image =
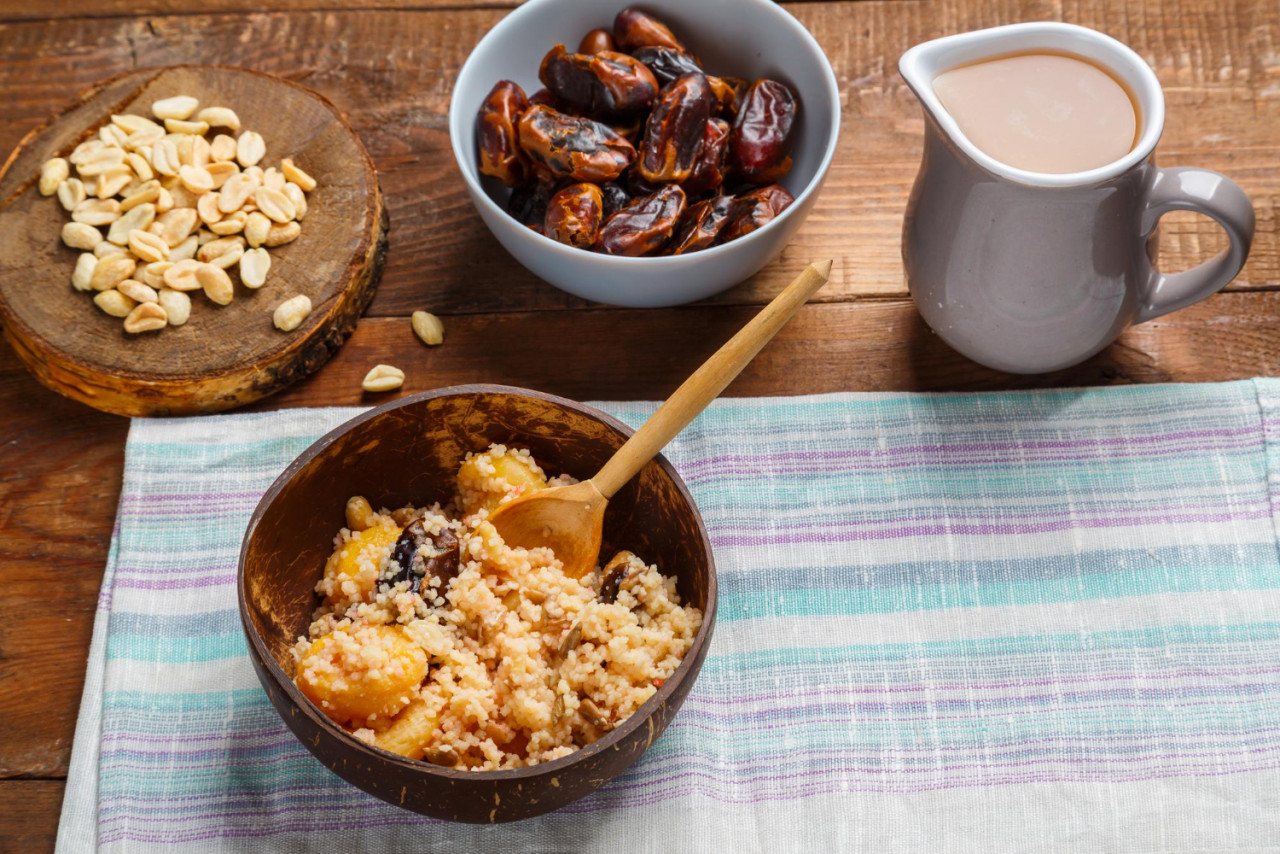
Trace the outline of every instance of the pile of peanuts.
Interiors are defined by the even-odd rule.
[[[152,103],[153,118],[131,114],[117,115],[65,157],[44,162],[37,187],[43,196],[55,196],[73,220],[63,226],[61,237],[66,246],[82,251],[70,280],[77,291],[94,292],[94,303],[109,316],[123,318],[124,332],[138,334],[186,324],[191,312],[190,292],[201,291],[214,306],[231,304],[236,292],[229,270],[236,270],[241,285],[253,291],[265,285],[272,260],[266,248],[288,244],[298,237],[316,181],[287,157],[277,167],[260,168],[266,152],[262,135],[242,128],[238,115],[226,106],[200,108],[195,97],[179,95]],[[286,333],[297,328],[313,308],[307,295],[295,295],[279,303],[273,313],[273,325]]]

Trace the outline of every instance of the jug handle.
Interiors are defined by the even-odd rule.
[[[1219,291],[1240,272],[1248,255],[1254,233],[1255,215],[1251,201],[1237,183],[1216,172],[1192,167],[1154,168],[1142,217],[1142,234],[1149,237],[1163,214],[1176,210],[1189,210],[1209,216],[1223,228],[1229,239],[1229,247],[1211,259],[1183,272],[1164,274],[1148,263],[1148,284],[1132,323],[1141,323],[1197,302]]]

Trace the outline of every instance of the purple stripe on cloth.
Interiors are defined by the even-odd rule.
[[[1232,448],[1256,446],[1257,429],[1254,424],[1244,427],[1181,431],[1143,436],[1116,436],[1053,440],[1031,440],[1023,442],[965,442],[953,444],[934,443],[890,446],[872,449],[850,448],[837,451],[772,451],[757,455],[723,453],[683,462],[679,465],[682,471],[739,463],[754,463],[765,460],[778,461],[836,461],[943,455],[947,458],[957,455],[977,453],[998,455],[1003,458],[1011,452],[1136,447],[1151,448],[1171,442],[1193,441],[1187,447],[1205,450],[1202,440],[1213,438],[1249,440],[1230,444]],[[1098,459],[1098,454],[1089,454],[1088,459]],[[946,460],[932,460],[933,465]],[[1182,446],[1174,450],[1187,450]]]
[[[1225,511],[1214,513],[1161,513],[1120,515],[1087,520],[1072,519],[1039,523],[1030,521],[1010,524],[975,523],[959,523],[923,525],[904,525],[889,530],[869,531],[832,531],[829,527],[825,535],[809,535],[788,531],[753,536],[712,533],[711,538],[714,546],[749,546],[794,545],[808,543],[841,543],[931,536],[964,535],[998,536],[1056,532],[1079,529],[1102,529],[1143,525],[1166,525],[1247,521],[1272,518],[1270,507],[1239,512]]]

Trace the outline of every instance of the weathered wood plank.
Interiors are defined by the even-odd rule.
[[[908,300],[879,300],[806,306],[726,392],[735,396],[806,394],[841,391],[1002,389],[1146,382],[1203,382],[1272,374],[1280,370],[1280,293],[1228,293],[1128,331],[1117,344],[1078,367],[1042,376],[1015,376],[985,369],[956,354],[930,331]],[[408,321],[400,318],[366,318],[341,352],[319,374],[259,407],[373,404],[391,396],[362,394],[359,380],[377,361],[395,364],[408,374],[402,394],[463,382],[500,382],[539,389],[579,399],[662,399],[755,313],[755,307],[696,306],[662,311],[600,310],[472,315],[446,318],[446,342],[439,348],[426,348],[413,337]]]
[[[0,823],[0,851],[36,854],[53,850],[65,783],[57,780],[0,780],[0,801],[5,807],[5,820]]]
[[[0,676],[0,733],[0,777],[56,775],[66,773],[97,595],[111,533],[120,486],[127,421],[92,410],[48,392],[27,375],[9,346],[0,346],[0,536],[0,564],[3,568],[0,600]]]
[[[350,114],[379,167],[392,218],[391,251],[373,315],[399,315],[421,307],[454,312],[552,310],[590,305],[560,293],[520,269],[490,237],[467,200],[449,148],[446,121],[451,79],[472,46],[505,10],[485,8],[456,11],[359,11],[84,19],[0,25],[10,58],[0,73],[0,145],[11,144],[78,89],[125,67],[195,61],[228,62],[283,74],[319,89]],[[784,258],[751,281],[713,300],[722,304],[759,304],[788,282],[787,270],[814,257],[836,257],[841,272],[819,299],[830,301],[905,295],[899,250],[901,215],[917,166],[923,124],[917,105],[895,71],[896,57],[911,44],[945,33],[1019,20],[1063,17],[1115,33],[1133,43],[1168,85],[1169,121],[1159,155],[1166,165],[1193,164],[1225,171],[1241,182],[1258,204],[1259,229],[1253,257],[1233,289],[1280,287],[1280,246],[1275,209],[1280,180],[1274,165],[1280,157],[1280,98],[1274,97],[1280,54],[1268,45],[1280,38],[1280,8],[1267,0],[1217,0],[1186,20],[1179,0],[1114,3],[1076,1],[1063,13],[1056,0],[972,4],[956,1],[913,3],[872,0],[858,3],[805,3],[789,7],[823,44],[840,79],[845,116],[838,157],[820,202]],[[1189,266],[1222,245],[1217,228],[1202,218],[1178,214],[1164,228],[1165,265],[1173,270]]]

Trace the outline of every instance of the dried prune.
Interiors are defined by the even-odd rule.
[[[749,81],[741,78],[731,77],[719,77],[708,75],[708,81],[710,85],[716,102],[715,115],[732,120],[736,117],[742,99],[750,85]]]
[[[591,55],[605,51],[615,51],[616,47],[611,33],[604,29],[595,29],[585,35],[579,45],[578,53]]]
[[[709,119],[705,124],[702,140],[693,169],[689,177],[682,185],[689,195],[696,195],[718,189],[724,182],[726,169],[727,145],[730,134],[730,125],[721,119]]]
[[[641,62],[625,54],[608,51],[588,55],[568,53],[563,44],[557,44],[543,59],[539,72],[539,79],[558,99],[595,117],[642,111],[650,107],[657,96],[659,87],[651,71]]]
[[[752,84],[741,100],[731,136],[730,151],[733,166],[737,173],[746,180],[756,184],[769,184],[786,175],[792,164],[790,153],[794,141],[793,132],[797,111],[797,103],[789,88],[774,81],[763,79]]]
[[[663,46],[684,51],[684,47],[667,26],[653,17],[635,8],[625,8],[615,16],[613,32],[614,40],[620,50],[629,51],[648,46]]]
[[[689,206],[679,223],[667,248],[668,254],[677,255],[690,253],[708,248],[716,243],[724,226],[728,222],[733,198],[728,196],[718,196]]]
[[[384,584],[393,585],[402,581],[409,581],[409,592],[420,592],[434,587],[440,594],[456,576],[459,568],[459,540],[452,530],[445,528],[434,534],[427,532],[421,518],[417,518],[404,528],[392,549],[391,558],[382,580]],[[437,585],[431,585],[431,579],[437,579]]]
[[[522,88],[512,81],[502,80],[495,85],[482,104],[477,116],[476,129],[480,172],[497,178],[508,186],[515,187],[524,182],[528,165],[518,141],[517,125],[521,116],[530,106]]]
[[[629,142],[607,126],[593,120],[569,116],[545,106],[538,105],[529,108],[519,122],[519,138],[521,147],[532,160],[545,166],[557,175],[580,181],[604,182],[618,177],[636,157],[635,149]]]
[[[726,243],[744,236],[766,225],[793,203],[794,199],[790,192],[780,185],[772,184],[740,195],[734,198],[729,210],[729,220],[724,226],[720,234],[720,243]]]
[[[602,194],[604,216],[608,217],[625,207],[631,200],[631,194],[617,182],[609,182],[599,186]]]
[[[666,244],[685,209],[687,196],[677,185],[667,185],[654,194],[634,201],[625,208],[609,217],[601,227],[598,246],[601,250],[612,255],[638,256],[651,254],[658,251]]]
[[[647,180],[657,182],[682,182],[690,176],[702,141],[705,126],[710,115],[713,99],[705,75],[697,72],[681,76],[664,88],[647,122],[638,167],[641,174]]]
[[[631,55],[646,66],[654,75],[660,86],[664,86],[683,74],[692,73],[703,73],[703,68],[691,55],[682,50],[661,46],[646,46],[633,51]]]
[[[604,214],[604,201],[600,187],[592,183],[582,182],[566,187],[555,194],[548,204],[544,222],[544,235],[559,242],[588,250],[596,244]]]

